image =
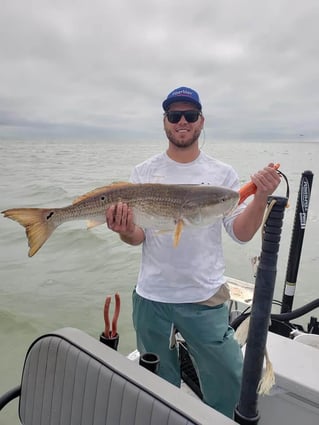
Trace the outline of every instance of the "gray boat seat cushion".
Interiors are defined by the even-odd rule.
[[[184,425],[213,423],[226,424],[235,423],[194,398],[186,394],[140,366],[81,331],[71,328],[65,328],[48,335],[43,336],[34,342],[27,353],[22,376],[19,412],[21,423],[25,425],[164,425]]]

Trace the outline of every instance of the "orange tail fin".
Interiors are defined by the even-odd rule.
[[[243,202],[250,196],[256,193],[256,189],[257,189],[256,185],[252,182],[248,182],[241,187],[239,191],[240,198],[238,204],[239,205]],[[278,170],[280,166],[278,163],[273,166],[274,169]]]
[[[18,222],[20,224],[25,227],[27,239],[28,239],[29,250],[28,254],[31,258],[42,246],[50,236],[57,226],[56,224],[49,220],[49,219],[52,214],[52,210],[37,208],[17,208],[15,209],[9,209],[1,212],[4,216]]]

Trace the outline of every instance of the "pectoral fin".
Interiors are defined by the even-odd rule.
[[[158,230],[154,231],[154,233],[157,237],[159,235],[163,235],[167,234],[172,233],[172,230],[170,229],[166,229],[168,230],[161,229],[163,230]]]
[[[181,236],[184,224],[184,223],[182,219],[179,219],[176,224],[175,231],[174,230],[173,246],[176,247],[178,246]]]
[[[87,229],[91,229],[100,225],[105,224],[106,220],[105,218],[100,218],[102,219],[95,218],[97,219],[92,219],[87,221],[86,224],[87,222]]]

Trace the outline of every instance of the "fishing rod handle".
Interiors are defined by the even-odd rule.
[[[240,398],[236,411],[236,420],[241,424],[257,424],[259,419],[257,406],[258,398],[257,392],[262,373],[265,349],[271,311],[277,268],[277,261],[284,213],[287,203],[287,198],[273,196],[269,198],[269,204],[274,204],[271,208],[263,229],[263,237],[260,261],[258,265],[249,328],[243,368],[243,377]]]
[[[307,170],[302,173],[300,181],[299,190],[297,198],[292,234],[287,266],[285,282],[282,299],[281,313],[286,313],[292,311],[293,302],[294,298],[302,248],[308,213],[313,179],[313,175],[312,171]]]

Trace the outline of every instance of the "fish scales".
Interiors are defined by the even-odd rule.
[[[181,188],[177,185],[170,185],[170,186],[158,184],[134,184],[121,188],[121,187],[108,190],[104,194],[96,195],[95,198],[86,199],[75,205],[77,209],[82,210],[77,215],[81,215],[83,210],[90,211],[90,216],[101,213],[101,207],[104,210],[113,204],[120,202],[126,203],[133,208],[135,207],[142,211],[164,216],[169,217],[177,214],[190,198],[191,190],[186,190],[186,187]],[[73,207],[66,207],[66,211],[71,211],[75,208]]]
[[[72,219],[83,216],[84,218],[88,218],[99,215],[112,205],[121,202],[126,203],[131,207],[136,207],[140,210],[158,215],[161,215],[169,217],[178,211],[185,202],[185,191],[171,188],[167,190],[160,185],[146,184],[140,184],[136,185],[129,185],[123,188],[116,188],[108,190],[98,195],[83,199],[70,206],[59,209],[62,215],[66,218]]]

